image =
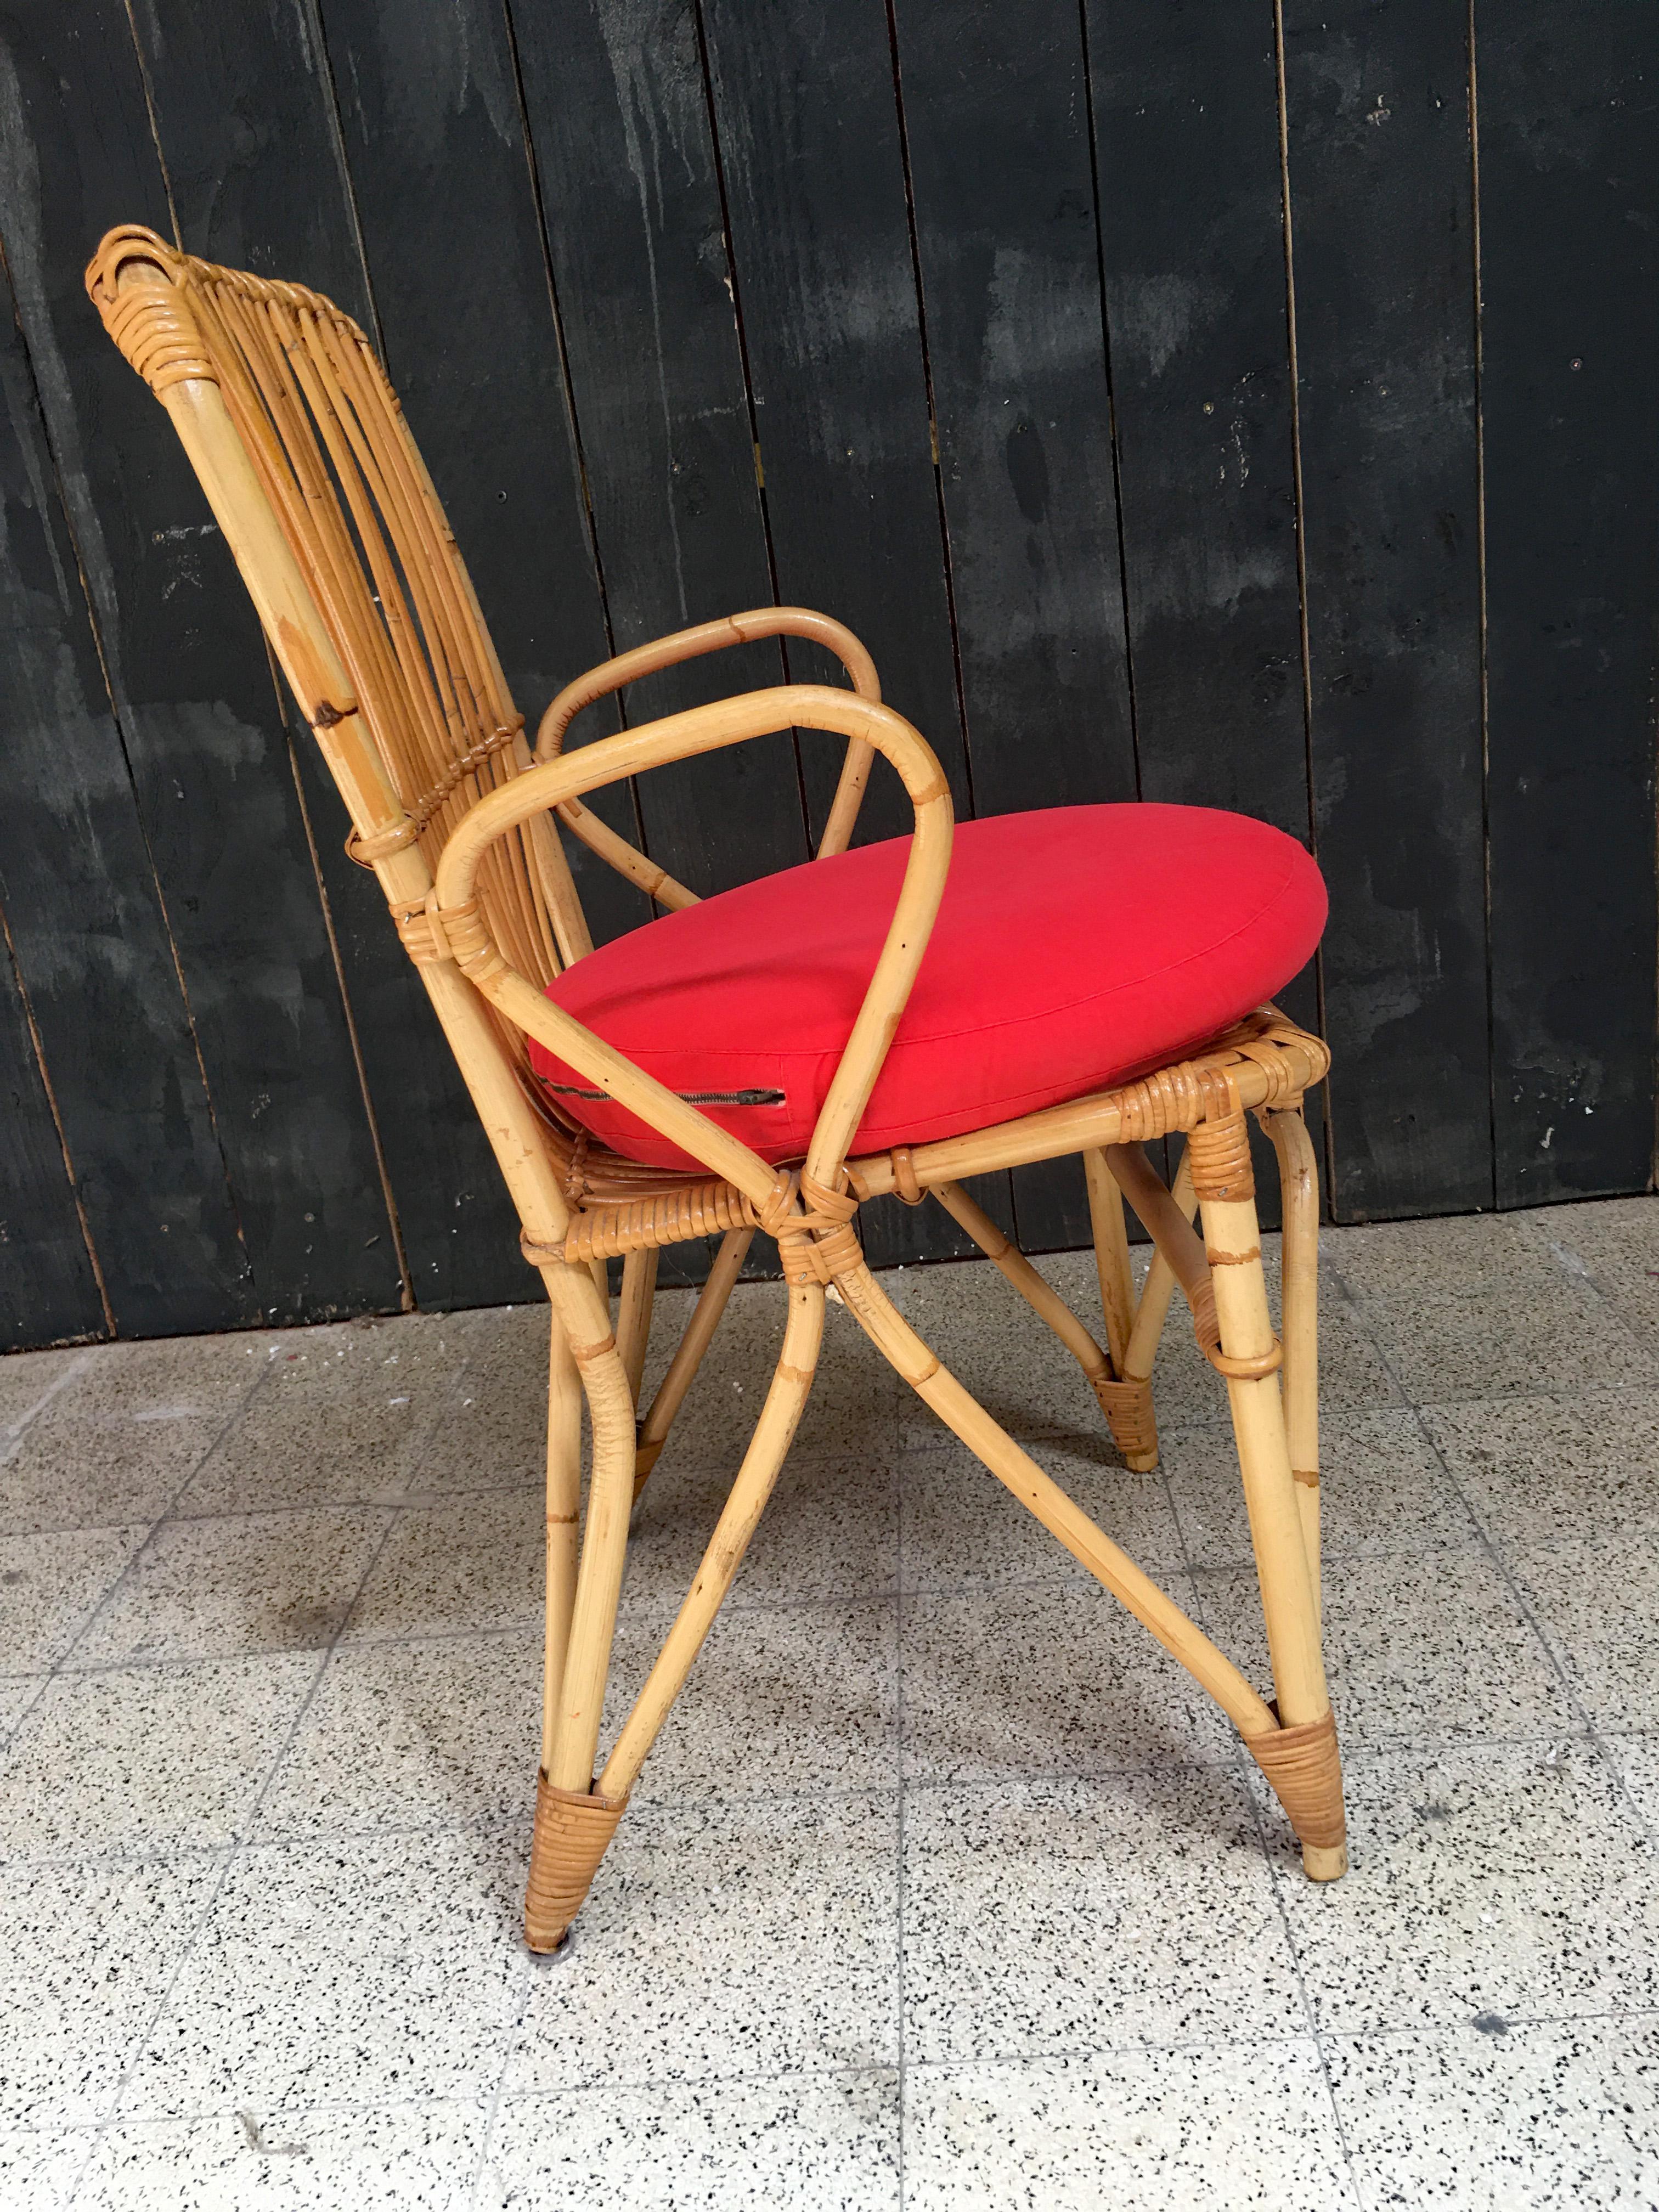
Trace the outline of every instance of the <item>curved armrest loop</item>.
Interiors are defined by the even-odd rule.
[[[753,610],[691,627],[627,651],[577,677],[557,694],[541,718],[533,754],[538,764],[561,757],[567,729],[583,709],[627,685],[665,667],[769,636],[796,636],[818,643],[842,660],[857,696],[878,704],[882,695],[872,659],[851,630],[828,616],[801,607],[778,606]],[[612,830],[574,797],[558,804],[559,817],[599,857],[672,911],[697,902],[696,896]],[[872,749],[866,740],[852,738],[848,747],[817,857],[847,849],[872,763]]]
[[[843,1190],[845,1157],[898,1024],[933,927],[948,872],[953,817],[948,785],[934,754],[912,726],[884,706],[833,686],[781,686],[694,708],[554,757],[481,799],[456,828],[441,854],[429,913],[465,975],[514,1024],[761,1206],[775,1206],[776,1171],[735,1137],[639,1068],[546,997],[507,963],[489,935],[473,899],[478,863],[491,842],[532,815],[644,770],[794,726],[838,733],[884,754],[900,775],[915,808],[915,830],[892,921],[814,1130],[802,1175],[803,1183],[835,1194]]]

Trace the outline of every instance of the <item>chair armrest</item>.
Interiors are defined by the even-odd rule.
[[[697,625],[637,647],[590,670],[561,690],[540,720],[534,751],[538,763],[559,757],[569,725],[586,707],[662,668],[770,635],[793,635],[816,641],[841,659],[858,696],[879,703],[880,689],[872,659],[851,631],[832,618],[804,608],[784,606],[755,610]],[[676,910],[696,902],[696,897],[574,799],[560,803],[559,817],[593,852],[663,905]],[[817,857],[844,851],[850,841],[872,760],[872,747],[862,739],[852,739],[849,744]]]
[[[479,991],[519,1028],[761,1206],[773,1191],[776,1172],[746,1146],[640,1069],[550,1000],[507,963],[490,938],[474,901],[477,866],[489,844],[526,819],[615,781],[793,726],[835,732],[884,755],[898,772],[915,808],[915,831],[892,921],[814,1130],[805,1164],[809,1176],[833,1189],[908,995],[936,915],[948,872],[953,817],[948,785],[933,750],[910,724],[883,705],[834,686],[773,687],[678,714],[546,761],[480,799],[453,832],[440,859],[429,911],[439,937]]]

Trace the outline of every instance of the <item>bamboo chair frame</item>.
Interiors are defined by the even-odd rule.
[[[848,1152],[927,945],[951,861],[952,803],[935,757],[912,726],[884,704],[870,656],[840,623],[800,608],[769,608],[702,625],[618,656],[568,686],[549,707],[532,752],[442,512],[391,388],[362,331],[321,295],[184,257],[147,229],[110,232],[88,270],[88,291],[112,337],[166,408],[247,585],[271,646],[347,805],[352,854],[375,874],[487,1130],[550,1306],[544,1708],[525,1933],[538,1951],[563,1942],[659,1732],[729,1589],[802,1415],[819,1355],[826,1292],[839,1297],[910,1387],[1059,1540],[1187,1668],[1233,1723],[1284,1807],[1316,1881],[1346,1868],[1340,1765],[1320,1650],[1316,1174],[1302,1101],[1328,1068],[1325,1047],[1266,1006],[1183,1060],[1133,1082],[971,1133],[864,1158]],[[605,785],[791,727],[845,741],[840,782],[819,854],[845,849],[877,754],[897,773],[915,811],[913,842],[889,930],[799,1170],[777,1170],[548,1000],[542,986],[592,948],[556,823],[667,908],[695,899],[583,805]],[[1129,1467],[1157,1464],[1152,1362],[1176,1289],[1227,1393],[1259,1576],[1275,1697],[1272,1703],[995,1421],[902,1317],[866,1264],[853,1219],[864,1201],[942,1204],[1079,1363]],[[639,1695],[602,1763],[598,1742],[631,1510],[705,1352],[757,1228],[776,1238],[785,1283],[784,1336],[769,1389],[690,1590]],[[736,696],[562,752],[565,732],[581,708],[657,668],[774,634],[812,638],[840,656],[852,688],[789,683]],[[967,1195],[967,1176],[1075,1152],[1084,1156],[1099,1279],[1103,1345]],[[533,1037],[703,1165],[693,1174],[648,1169],[609,1152],[559,1114],[526,1070]],[[636,1411],[659,1254],[666,1244],[719,1234],[721,1243],[681,1342],[649,1407]],[[1284,1195],[1283,1341],[1273,1333],[1264,1281],[1245,1115],[1254,1112],[1274,1145]],[[1152,1237],[1155,1255],[1137,1299],[1126,1237],[1125,1200]],[[1188,1140],[1172,1188],[1152,1168],[1144,1145],[1178,1132]],[[592,1431],[588,1503],[581,1516],[581,1409]],[[604,1273],[611,1257],[623,1261],[614,1324]]]

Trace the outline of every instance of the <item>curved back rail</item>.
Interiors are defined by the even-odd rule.
[[[154,233],[134,226],[109,233],[88,270],[88,289],[111,335],[169,411],[243,569],[280,662],[341,783],[355,824],[348,850],[369,866],[416,850],[429,867],[469,806],[530,766],[529,746],[450,529],[391,386],[360,327],[320,295],[180,255]],[[590,944],[556,831],[544,820],[529,823],[493,854],[479,890],[494,933],[526,970],[544,981]]]

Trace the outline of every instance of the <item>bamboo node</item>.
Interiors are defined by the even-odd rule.
[[[1274,1791],[1299,1841],[1305,1846],[1329,1850],[1340,1849],[1346,1838],[1341,1766],[1334,1713],[1328,1708],[1320,1720],[1243,1739]]]
[[[615,1332],[608,1332],[603,1339],[586,1345],[570,1344],[569,1348],[571,1356],[577,1364],[583,1366],[602,1359],[616,1349]]]
[[[564,1940],[588,1890],[627,1803],[626,1796],[615,1799],[556,1789],[544,1773],[539,1776],[525,1909],[525,1941],[532,1952],[555,1951]]]

